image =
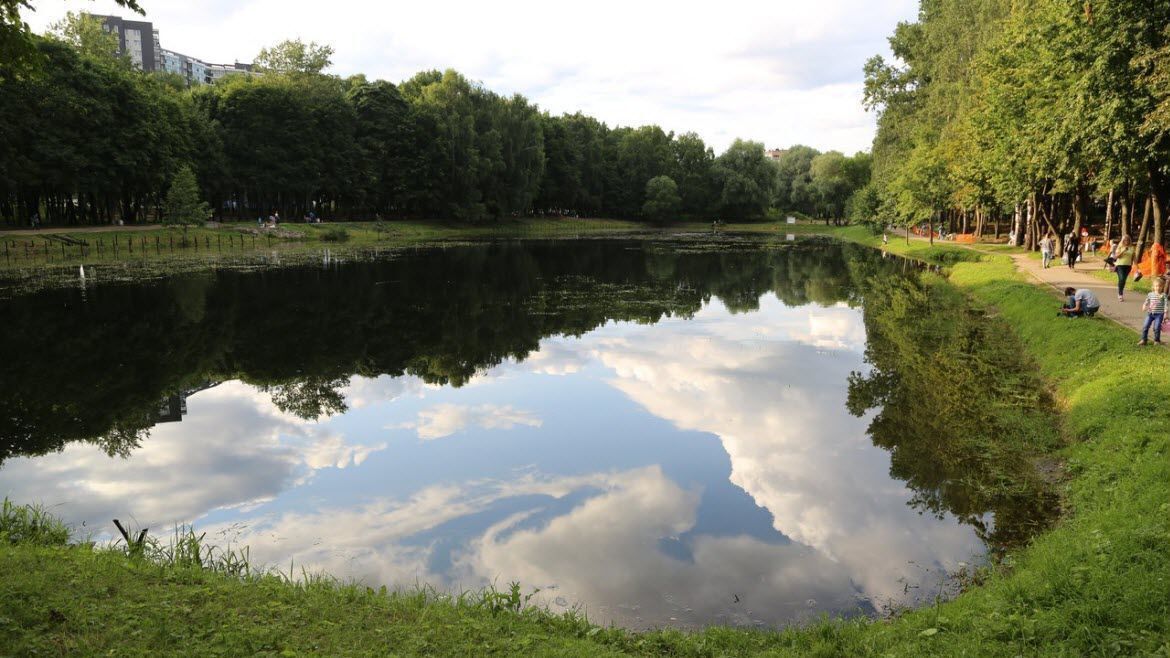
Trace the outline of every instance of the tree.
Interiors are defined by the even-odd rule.
[[[29,37],[42,65],[35,76],[19,74],[4,60],[0,70],[0,222],[25,225],[35,212],[51,223],[92,224],[162,220],[166,194],[176,172],[189,166],[216,216],[255,217],[276,211],[293,219],[313,211],[325,217],[363,218],[408,216],[479,221],[544,212],[632,218],[645,215],[648,182],[663,175],[674,181],[678,199],[667,214],[699,219],[717,213],[730,218],[759,218],[774,199],[812,214],[816,207],[810,166],[817,150],[794,146],[777,169],[756,142],[738,142],[718,158],[696,133],[672,134],[655,125],[611,127],[582,113],[550,117],[521,95],[502,96],[452,70],[422,72],[398,86],[358,74],[343,78],[325,73],[333,50],[327,46],[290,39],[265,50],[256,62],[266,76],[235,76],[189,89],[173,76],[136,70],[114,53],[114,37],[91,18],[71,13],[49,37]],[[821,191],[839,216],[849,192],[862,184],[845,157],[832,195]],[[650,207],[659,215],[662,199],[653,199]]]
[[[95,60],[118,60],[118,39],[114,34],[103,29],[101,18],[81,13],[67,12],[66,17],[50,26],[50,35],[72,46],[83,57]],[[129,67],[129,57],[121,57],[121,61]]]
[[[777,170],[772,205],[784,211],[794,211],[812,215],[815,211],[815,195],[812,189],[812,180],[811,169],[812,161],[821,153],[814,148],[802,145],[795,145],[785,150],[776,162]]]
[[[668,176],[658,176],[647,181],[645,192],[645,201],[642,208],[642,216],[658,221],[664,221],[676,214],[679,208],[681,201],[678,191],[678,187],[674,180]]]
[[[267,72],[286,73],[319,74],[332,65],[331,59],[335,51],[332,46],[313,42],[305,43],[299,39],[283,41],[269,48],[262,48],[254,60],[254,66],[259,70]]]
[[[32,9],[31,0],[0,0],[0,79],[11,76],[27,69],[33,61],[37,59],[37,52],[31,31],[20,15],[21,9]],[[119,5],[140,14],[144,13],[136,0],[113,0]]]
[[[854,192],[849,199],[848,208],[848,218],[853,222],[870,225],[876,231],[882,223],[879,217],[881,203],[881,199],[876,186],[872,183],[868,183]]]
[[[346,96],[354,109],[356,118],[355,139],[358,155],[355,180],[358,206],[372,210],[375,214],[403,212],[413,204],[413,175],[417,170],[419,154],[415,148],[415,128],[411,107],[392,83],[379,80],[372,83],[361,83],[351,88]]]
[[[716,195],[712,173],[715,159],[713,150],[705,145],[703,141],[696,133],[688,132],[677,136],[672,144],[675,161],[674,169],[677,173],[677,179],[680,184],[680,194],[681,198],[680,209],[682,213],[691,217],[695,217],[709,213],[712,209]]]
[[[826,219],[826,224],[831,219],[839,219],[843,217],[847,200],[852,191],[847,169],[845,156],[837,151],[830,151],[814,157],[810,167],[811,185],[816,201],[815,206],[817,215]]]
[[[674,174],[674,155],[672,151],[673,135],[665,132],[659,126],[650,125],[636,128],[625,128],[614,131],[614,136],[617,137],[615,166],[607,196],[613,211],[620,216],[634,217],[641,211],[647,182],[654,177]]]
[[[762,217],[772,197],[777,173],[776,165],[765,155],[762,143],[737,139],[715,162],[716,175],[721,182],[720,211],[730,219],[749,219]]]
[[[179,225],[183,227],[185,237],[188,226],[202,224],[211,218],[211,212],[206,202],[201,199],[195,175],[189,166],[184,166],[177,173],[168,191],[165,202],[165,214],[163,218],[163,223],[169,225]]]

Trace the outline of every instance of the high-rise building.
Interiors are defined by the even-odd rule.
[[[95,17],[101,20],[103,29],[115,35],[118,42],[118,54],[128,56],[134,65],[144,71],[152,71],[162,69],[158,60],[159,46],[158,33],[150,22],[125,20],[120,17],[99,15]]]
[[[153,28],[152,23],[144,21],[127,21],[118,16],[97,15],[93,16],[101,20],[103,29],[116,35],[118,39],[118,54],[128,56],[134,65],[144,71],[163,71],[181,76],[189,86],[213,83],[229,75],[253,72],[251,64],[237,62],[233,64],[214,64],[161,47],[158,30]]]

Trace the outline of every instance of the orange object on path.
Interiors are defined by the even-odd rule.
[[[1142,259],[1135,268],[1141,275],[1146,277],[1153,276],[1160,276],[1166,273],[1167,269],[1166,260],[1166,251],[1161,245],[1156,243],[1147,250]]]

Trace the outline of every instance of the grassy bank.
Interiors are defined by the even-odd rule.
[[[244,255],[256,250],[318,248],[324,246],[403,246],[462,239],[527,238],[629,233],[645,229],[646,225],[631,221],[596,219],[536,218],[509,220],[473,225],[434,221],[354,222],[334,222],[323,224],[282,224],[276,229],[262,228],[251,222],[227,223],[187,229],[156,226],[69,230],[48,228],[33,232],[28,231],[0,232],[0,262],[6,267],[25,267],[75,265],[84,263],[206,259],[210,257]]]
[[[522,218],[475,224],[420,220],[379,222],[334,222],[323,224],[284,223],[277,229],[259,228],[252,222],[228,223],[184,230],[174,227],[149,226],[76,230],[49,228],[36,231],[0,231],[0,267],[19,268],[168,259],[206,259],[210,257],[246,254],[254,250],[319,248],[323,246],[374,247],[400,247],[452,241],[524,238],[546,238],[711,232],[712,226],[706,223],[680,223],[657,225],[625,220],[561,218]],[[742,233],[806,233],[825,231],[825,225],[807,223],[792,226],[770,222],[721,225],[718,231]]]
[[[437,221],[335,222],[324,224],[282,224],[279,229],[265,229],[248,222],[187,229],[149,226],[79,230],[0,231],[0,296],[78,284],[83,267],[86,284],[115,281],[133,281],[223,268],[254,269],[319,262],[327,249],[331,259],[364,258],[394,250],[480,241],[520,239],[635,238],[657,239],[680,236],[699,237],[713,234],[710,223],[675,223],[662,226],[623,220],[559,218],[519,218],[474,225]],[[717,232],[763,235],[803,234],[824,232],[824,224],[784,225],[772,222],[722,225]]]
[[[713,628],[701,632],[663,631],[638,634],[592,626],[578,617],[553,615],[523,607],[523,599],[492,591],[454,599],[425,592],[390,594],[320,580],[295,585],[278,576],[240,578],[182,560],[137,558],[62,543],[62,532],[44,519],[31,524],[46,531],[28,531],[30,514],[6,513],[0,520],[0,653],[253,654],[287,655],[388,653],[446,655],[510,654],[719,656],[724,655],[1170,655],[1170,412],[1167,350],[1133,350],[1133,333],[1106,321],[1056,319],[1057,297],[1016,274],[1007,256],[981,256],[963,248],[890,239],[888,250],[950,265],[951,281],[1010,326],[1062,405],[1064,444],[1048,457],[1062,462],[1067,478],[1061,483],[1066,514],[1058,525],[980,576],[981,584],[949,602],[911,612],[889,621],[826,621],[800,630],[766,632]],[[860,228],[837,230],[839,237],[875,245],[881,241]],[[1018,433],[1001,437],[1004,442],[1033,443],[1036,437]]]

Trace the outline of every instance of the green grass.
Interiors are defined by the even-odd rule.
[[[85,269],[87,282],[134,281],[223,268],[268,268],[318,261],[324,248],[336,255],[362,258],[390,250],[489,240],[534,239],[703,237],[713,233],[709,223],[681,223],[658,225],[623,220],[560,218],[520,218],[477,224],[431,221],[332,222],[321,224],[282,224],[278,230],[258,229],[254,223],[244,222],[188,229],[185,242],[182,229],[166,227],[60,232],[47,228],[34,235],[0,232],[0,296],[43,289],[78,285],[81,266]],[[771,222],[721,225],[717,232],[772,235],[824,233],[825,225],[806,223],[792,226]],[[83,241],[87,244],[64,244],[49,235]]]
[[[1170,351],[1134,348],[1132,331],[1102,320],[1070,321],[1054,317],[1055,294],[1026,281],[1003,255],[982,255],[980,262],[953,254],[954,246],[931,247],[891,239],[888,250],[950,265],[950,281],[1009,325],[1061,404],[1064,443],[1047,457],[1063,465],[1063,519],[1053,528],[978,575],[978,583],[955,599],[885,620],[822,621],[804,628],[772,632],[715,628],[697,632],[667,630],[644,633],[598,628],[576,615],[557,615],[524,606],[512,592],[480,592],[451,598],[426,589],[388,593],[316,578],[295,584],[283,575],[243,575],[211,567],[217,561],[168,560],[150,552],[142,558],[56,541],[0,542],[0,653],[267,655],[618,655],[693,656],[770,655],[868,656],[1170,655],[1170,378]],[[851,227],[833,232],[841,237],[874,245],[881,240]],[[7,536],[46,536],[17,530],[6,521]],[[1004,435],[1002,441],[1029,441],[1028,436]],[[4,519],[32,517],[5,512]]]
[[[99,231],[77,231],[46,229],[34,234],[0,232],[0,269],[22,269],[98,263],[170,260],[189,261],[194,266],[207,260],[275,249],[293,251],[316,248],[325,243],[347,242],[352,247],[402,247],[449,241],[526,238],[562,238],[646,234],[711,233],[712,225],[700,222],[657,225],[634,221],[586,218],[520,218],[475,224],[435,221],[334,222],[319,224],[281,223],[279,230],[259,229],[251,222],[226,223],[212,228],[190,228],[185,234],[180,228],[154,227],[132,230],[111,228]],[[774,222],[721,225],[719,232],[783,234],[821,232],[827,228],[821,224],[805,223],[791,226]],[[59,236],[86,244],[65,244],[47,236]]]
[[[908,242],[902,234],[888,233],[889,242],[883,247],[880,234],[876,236],[867,226],[850,226],[824,230],[823,232],[844,239],[884,248],[890,252],[937,265],[948,266],[961,262],[977,262],[984,256],[976,250],[938,240],[933,246],[927,241],[913,239]]]
[[[40,506],[15,504],[5,497],[0,504],[0,545],[43,546],[52,546],[64,544],[69,538],[70,533],[66,526]]]

